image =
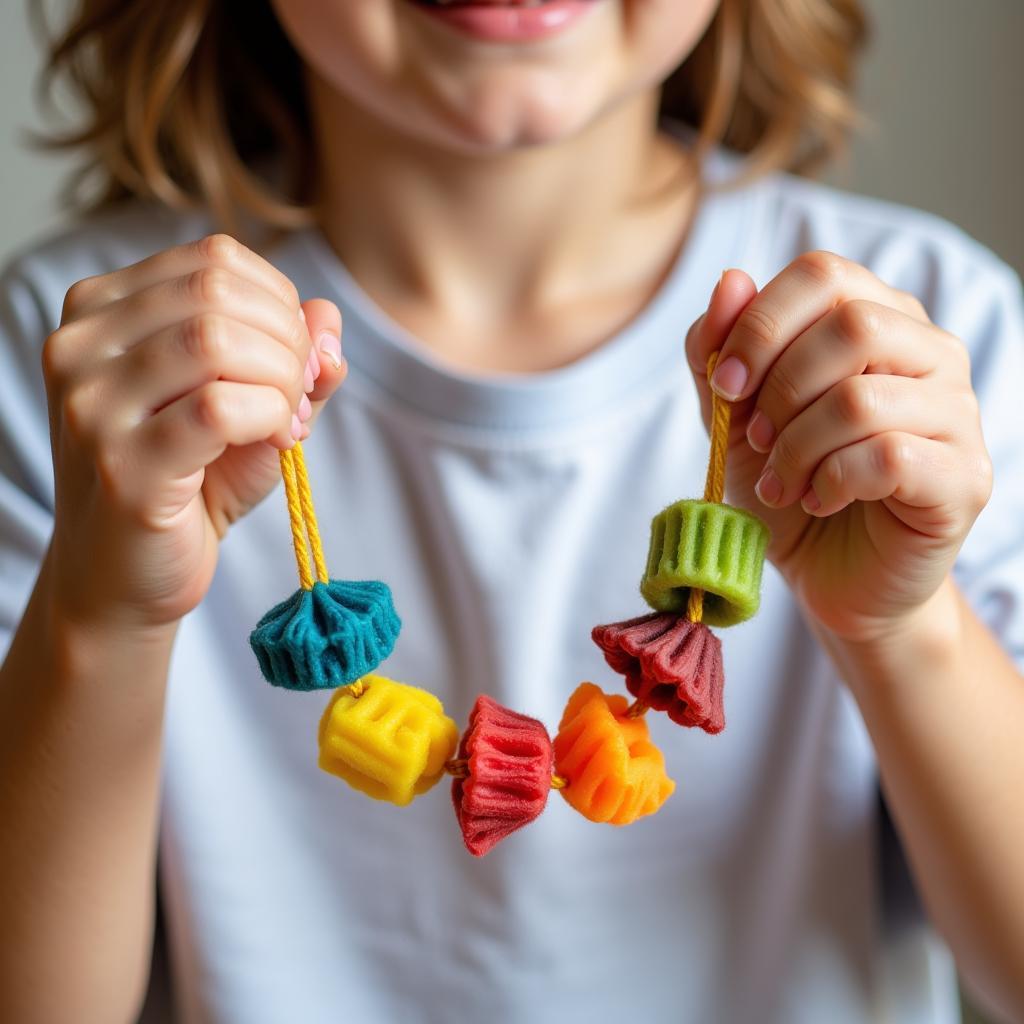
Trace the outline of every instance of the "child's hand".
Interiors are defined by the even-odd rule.
[[[218,543],[230,525],[262,499],[280,478],[278,452],[306,435],[322,404],[345,378],[346,366],[340,351],[340,312],[332,303],[315,299],[301,306],[293,284],[262,258],[227,236],[218,235],[159,254],[118,272],[81,281],[68,291],[60,328],[44,343],[43,358],[55,471],[56,513],[51,553],[61,603],[75,616],[146,626],[171,625],[199,602],[213,577]],[[310,343],[326,336],[336,340],[319,353]]]
[[[696,378],[706,425],[711,407],[706,374],[708,354],[719,349],[715,386],[724,397],[735,398],[727,466],[727,499],[758,513],[774,531],[768,556],[787,580],[804,608],[833,635],[850,640],[870,640],[892,632],[937,591],[950,569],[963,540],[990,495],[992,469],[982,436],[966,349],[960,341],[931,323],[917,298],[889,287],[863,268],[828,252],[803,254],[759,292],[743,271],[727,271],[712,297],[708,311],[691,327],[685,348]]]

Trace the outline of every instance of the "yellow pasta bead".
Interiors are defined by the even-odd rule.
[[[458,741],[458,730],[453,720],[444,715],[442,703],[432,693],[377,675],[369,675],[360,680],[364,691],[356,698],[346,687],[337,690],[322,716],[319,731],[319,768],[341,778],[355,788],[375,799],[388,801],[404,806],[438,782],[444,772],[444,762],[453,755]]]

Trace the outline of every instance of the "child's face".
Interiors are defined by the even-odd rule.
[[[721,0],[545,0],[545,10],[523,14],[522,8],[537,0],[480,0],[454,16],[472,26],[459,28],[449,17],[436,14],[437,0],[271,0],[282,25],[307,66],[329,87],[396,129],[450,149],[483,152],[558,140],[580,129],[614,103],[664,79],[695,46]],[[559,28],[536,35],[528,29],[509,40],[510,24],[534,24],[540,20],[561,23]]]

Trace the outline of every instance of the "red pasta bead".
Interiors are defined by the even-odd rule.
[[[553,756],[551,740],[545,726],[538,720],[509,710],[488,696],[480,695],[472,709],[468,727],[461,740],[457,757],[467,760],[468,776],[454,778],[452,786],[453,803],[466,847],[474,856],[483,856],[508,835],[533,821],[543,811],[551,788]]]
[[[592,637],[602,650],[609,665],[624,675],[629,692],[652,708],[666,712],[673,721],[684,726],[697,726],[709,733],[720,733],[725,725],[723,694],[724,688],[724,673],[720,640],[703,622],[691,622],[686,616],[673,612],[648,614],[618,623],[594,627]]]

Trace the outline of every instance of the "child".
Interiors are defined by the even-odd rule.
[[[979,995],[1010,1019],[1024,1019],[1024,763],[1024,471],[1018,445],[1024,357],[1019,281],[960,231],[919,213],[835,192],[782,172],[833,151],[849,118],[846,90],[862,27],[854,0],[645,0],[272,2],[83,0],[52,60],[81,87],[91,118],[77,139],[104,188],[98,209],[79,226],[15,259],[2,280],[0,527],[6,655],[0,682],[0,914],[8,937],[0,963],[0,1020],[131,1021],[147,986],[158,868],[180,1018],[223,1022],[950,1021],[957,1017],[953,961],[925,924],[930,919]],[[707,357],[717,350],[717,389],[734,402],[727,499],[762,516],[773,531],[758,617],[723,633],[728,727],[716,737],[647,716],[678,789],[659,814],[622,829],[587,823],[553,794],[543,818],[478,860],[465,853],[446,793],[433,791],[403,809],[365,799],[316,767],[315,733],[324,695],[281,692],[262,683],[246,636],[262,613],[296,587],[276,453],[304,437],[329,566],[337,578],[387,580],[405,624],[384,674],[434,692],[460,724],[480,691],[555,728],[566,699],[582,678],[618,690],[589,628],[644,612],[637,589],[652,514],[701,488],[707,451]]]

